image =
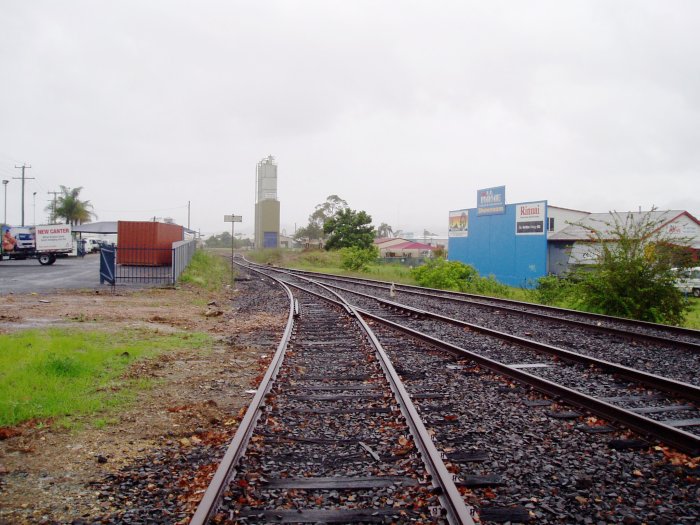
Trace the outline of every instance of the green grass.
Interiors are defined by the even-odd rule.
[[[150,386],[149,379],[123,377],[127,367],[135,361],[171,350],[207,346],[210,337],[205,334],[191,333],[163,335],[141,330],[126,330],[117,334],[100,332],[59,329],[26,331],[0,336],[0,426],[14,425],[29,420],[57,419],[62,425],[68,425],[74,416],[95,415],[95,426],[106,425],[111,419],[105,413],[134,399],[139,391]]]
[[[689,299],[690,309],[686,316],[682,326],[688,328],[700,330],[700,299],[691,297]]]
[[[335,251],[313,250],[296,251],[279,249],[267,249],[248,252],[244,255],[247,259],[260,264],[272,264],[297,269],[354,277],[374,279],[406,284],[416,284],[408,267],[397,264],[372,264],[367,272],[359,272],[349,271],[341,267],[341,257],[339,252]]]
[[[197,250],[189,264],[180,277],[180,283],[190,283],[210,291],[215,291],[221,288],[224,283],[230,281],[231,277],[231,269],[226,260],[216,254],[201,250]]]

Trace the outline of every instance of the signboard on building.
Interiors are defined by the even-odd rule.
[[[515,235],[543,235],[545,231],[544,227],[546,211],[546,201],[541,202],[525,203],[516,205],[515,216]]]
[[[477,216],[492,215],[496,215],[505,214],[505,186],[498,186],[500,187],[495,187],[477,190]]]
[[[700,247],[700,225],[686,214],[682,214],[663,227],[663,231],[672,239],[678,239],[684,244],[688,244],[694,248]]]
[[[449,226],[448,237],[468,237],[468,210],[464,209],[462,210],[449,211]]]

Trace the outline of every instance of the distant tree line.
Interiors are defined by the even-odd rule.
[[[203,241],[206,248],[231,248],[232,240],[232,235],[228,232],[224,232],[217,235],[213,235]],[[247,238],[238,239],[234,238],[233,243],[234,250],[253,246],[253,242]]]

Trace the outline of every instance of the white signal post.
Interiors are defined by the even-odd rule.
[[[231,235],[232,240],[231,243],[231,287],[233,290],[234,284],[234,265],[233,261],[234,253],[234,224],[237,222],[242,222],[242,216],[231,214],[233,215],[224,215],[224,222],[230,222],[232,230]]]

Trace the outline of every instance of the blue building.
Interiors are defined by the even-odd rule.
[[[500,282],[511,286],[532,287],[538,278],[548,274],[563,275],[573,267],[592,263],[595,258],[595,248],[586,227],[593,227],[606,236],[611,224],[621,221],[634,222],[646,218],[658,223],[660,231],[664,231],[669,238],[690,239],[690,246],[695,254],[700,253],[700,222],[688,212],[681,210],[593,213],[548,205],[546,200],[506,204],[504,186],[477,190],[477,208],[450,211],[448,258],[474,266],[482,276],[492,276]]]
[[[506,285],[529,287],[535,284],[536,279],[547,274],[547,251],[548,209],[546,200],[509,204],[505,203],[505,186],[482,189],[477,191],[477,208],[451,211],[448,247],[449,260],[460,261],[473,266],[484,276],[491,275]]]

